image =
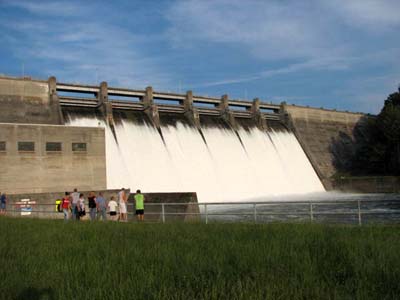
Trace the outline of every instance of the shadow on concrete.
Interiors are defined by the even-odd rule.
[[[369,173],[376,168],[373,162],[369,161],[367,153],[370,149],[371,145],[375,142],[371,140],[371,134],[372,126],[375,120],[373,116],[363,116],[357,123],[351,133],[351,134],[341,131],[340,130],[337,137],[331,139],[330,149],[333,159],[333,165],[340,175],[341,174],[356,175]],[[379,161],[374,162],[379,164]]]
[[[54,290],[51,288],[45,288],[39,289],[32,287],[28,287],[21,291],[21,293],[14,299],[17,300],[53,300],[55,299]]]

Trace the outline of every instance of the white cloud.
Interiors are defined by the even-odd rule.
[[[193,42],[210,42],[221,45],[226,44],[241,45],[259,59],[269,60],[276,59],[292,59],[301,58],[308,59],[317,57],[322,54],[326,55],[331,54],[337,55],[346,49],[335,46],[335,37],[333,33],[329,36],[328,17],[321,18],[319,10],[314,6],[301,1],[297,2],[265,1],[240,1],[236,0],[228,1],[193,1],[177,2],[167,11],[166,15],[171,24],[168,35],[175,45],[182,46],[189,45]]]
[[[300,60],[306,61],[333,57],[343,57],[354,56],[361,48],[363,52],[368,48],[355,36],[357,31],[371,31],[371,27],[385,29],[400,25],[400,0],[353,0],[349,1],[335,0],[311,1],[289,1],[226,0],[200,1],[190,0],[175,2],[165,14],[170,23],[170,27],[167,33],[167,37],[175,47],[194,47],[207,43],[211,43],[210,47],[226,47],[228,52],[231,47],[240,47],[244,52],[262,61],[285,60]]]
[[[75,16],[89,12],[84,9],[84,5],[77,3],[73,3],[70,1],[44,1],[14,0],[4,0],[3,4],[8,6],[15,7],[28,11],[33,14],[37,14],[53,16]]]
[[[194,48],[207,44],[209,48],[214,47],[226,48],[226,51],[235,51],[238,47],[247,57],[243,57],[243,62],[250,58],[259,62],[259,71],[252,74],[233,76],[226,78],[195,84],[191,87],[202,87],[243,83],[285,74],[313,71],[348,71],[360,66],[364,67],[373,64],[388,64],[392,62],[398,66],[398,47],[382,51],[379,47],[380,39],[371,38],[368,42],[358,38],[357,33],[371,30],[362,26],[369,25],[385,29],[400,25],[400,0],[362,0],[286,1],[229,0],[198,1],[176,1],[165,14],[171,25],[166,36],[176,48]],[[263,66],[272,63],[281,62],[282,67],[262,70]]]
[[[400,25],[400,18],[399,14],[400,10],[400,1],[396,0],[353,0],[349,1],[335,0],[325,0],[324,2],[329,8],[331,10],[345,20],[349,25],[361,28],[367,26],[366,30],[380,30],[394,27]]]
[[[248,82],[265,78],[269,78],[275,76],[289,74],[297,72],[311,71],[328,70],[336,71],[341,70],[347,70],[352,62],[358,59],[354,58],[325,57],[313,59],[304,62],[291,64],[280,68],[264,70],[255,74],[226,79],[218,81],[212,81],[199,84],[191,87],[199,87],[216,86],[228,84],[234,84]]]
[[[114,85],[137,88],[142,88],[151,84],[160,90],[170,85],[171,76],[166,76],[158,67],[155,59],[150,58],[142,51],[140,46],[146,38],[135,34],[124,28],[110,24],[95,15],[80,15],[85,11],[91,11],[85,4],[79,4],[63,2],[45,3],[39,3],[32,1],[19,1],[6,3],[12,7],[17,6],[22,9],[29,11],[34,15],[18,19],[0,21],[0,27],[5,26],[23,38],[16,39],[11,47],[15,49],[15,55],[23,61],[36,62],[44,62],[41,72],[57,76],[59,80],[99,84],[95,81],[108,81]]]

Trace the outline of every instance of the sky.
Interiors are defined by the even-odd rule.
[[[400,81],[400,0],[272,0],[256,1],[248,0],[150,1],[118,0],[112,1],[22,0],[0,0],[0,74],[45,79],[54,75],[59,82],[93,84],[107,81],[109,86],[142,89],[150,85],[156,90],[183,93],[190,89],[197,95],[220,96],[227,93],[231,99],[252,99],[257,97],[266,102],[279,103],[283,101],[293,104],[370,113],[378,113],[388,95],[396,91]]]

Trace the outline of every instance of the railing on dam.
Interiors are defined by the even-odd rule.
[[[362,200],[297,201],[249,202],[194,203],[145,203],[145,218],[147,222],[194,221],[207,223],[214,222],[236,222],[257,223],[280,222],[306,222],[352,224],[391,223],[400,223],[400,201],[396,199],[379,200],[366,199]],[[55,204],[37,204],[33,202],[29,203],[29,199],[24,199],[25,203],[19,202],[8,205],[12,208],[7,210],[8,215],[18,217],[55,218],[62,219],[64,214],[55,210]],[[129,220],[135,221],[134,204],[128,204],[128,212]],[[89,212],[87,207],[85,219],[89,219]]]
[[[159,112],[165,112],[184,113],[196,108],[199,114],[210,115],[218,115],[222,112],[230,110],[234,116],[242,118],[250,118],[255,115],[260,115],[262,118],[272,120],[280,120],[280,104],[276,104],[263,102],[258,99],[254,99],[253,101],[228,99],[227,94],[220,98],[205,96],[193,95],[190,90],[185,94],[165,92],[153,91],[152,87],[148,87],[144,90],[138,90],[122,88],[110,87],[104,82],[99,86],[69,84],[56,82],[54,91],[58,94],[59,101],[62,106],[67,106],[90,107],[95,108],[100,106],[104,103],[110,103],[112,109],[127,110],[145,110],[153,105],[157,105]]]

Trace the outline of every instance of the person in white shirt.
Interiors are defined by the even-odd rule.
[[[110,214],[110,219],[113,221],[117,221],[118,217],[117,214],[117,210],[116,210],[118,206],[117,201],[116,203],[115,198],[116,197],[112,196],[109,201],[108,206]]]
[[[120,221],[125,222],[127,222],[127,196],[124,188],[122,188],[120,192],[118,194],[119,209],[120,215]]]
[[[80,211],[79,202],[80,194],[75,187],[74,192],[71,193],[72,203],[72,219],[75,220],[79,220],[80,216]]]
[[[86,214],[85,209],[85,201],[84,196],[81,192],[79,199],[79,209],[80,207],[79,215],[80,219],[84,218]]]

